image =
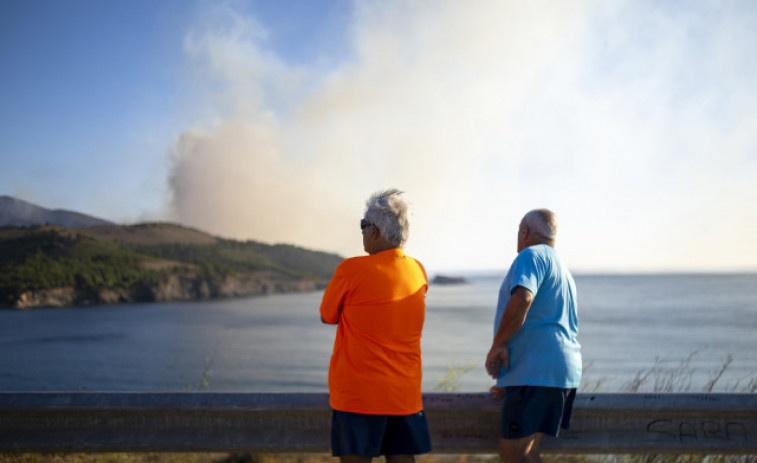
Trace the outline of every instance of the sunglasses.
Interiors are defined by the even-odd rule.
[[[374,226],[375,225],[365,219],[361,219],[360,223],[360,227],[362,231],[363,230],[370,226]]]

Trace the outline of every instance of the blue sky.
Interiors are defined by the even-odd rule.
[[[189,66],[182,49],[186,33],[200,19],[211,2],[165,1],[65,1],[11,0],[0,3],[0,62],[5,63],[0,90],[0,151],[3,161],[2,192],[39,202],[49,207],[78,208],[119,221],[136,221],[142,216],[160,218],[164,213],[167,155],[178,133],[201,117],[203,109],[193,105],[198,83],[186,76]],[[286,9],[275,9],[279,2],[233,3],[242,12],[259,15],[277,31],[270,36],[269,45],[296,67],[309,62],[317,44],[328,45],[334,32],[322,29],[341,15],[339,3],[302,1],[290,3]]]
[[[83,2],[11,1],[0,5],[0,60],[5,63],[0,94],[3,109],[0,113],[0,151],[3,157],[3,193],[26,197],[52,207],[82,208],[98,214],[121,210],[124,218],[130,213],[128,203],[137,201],[143,208],[149,205],[149,198],[138,199],[142,185],[134,181],[155,166],[156,156],[145,151],[161,147],[160,141],[147,139],[152,135],[159,138],[160,134],[150,134],[156,123],[170,130],[172,122],[176,123],[181,104],[181,90],[174,85],[180,58],[171,52],[171,41],[180,40],[180,35],[150,2]],[[132,198],[120,204],[125,195]]]
[[[356,224],[368,194],[391,185],[404,189],[415,210],[408,250],[433,270],[502,269],[514,256],[515,233],[520,216],[533,207],[549,207],[557,212],[561,224],[558,246],[570,266],[582,271],[719,271],[757,269],[757,247],[750,241],[757,229],[757,72],[757,5],[747,1],[708,2],[596,1],[557,2],[447,1],[22,1],[0,1],[0,191],[51,208],[72,209],[124,223],[170,219],[226,237],[288,243],[352,255],[361,253]]]

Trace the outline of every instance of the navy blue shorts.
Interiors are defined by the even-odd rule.
[[[381,455],[412,455],[431,452],[430,435],[425,413],[422,411],[414,414],[401,416],[387,415],[370,415],[339,411],[334,410],[332,419],[331,440],[332,456],[359,455],[370,457],[377,457]]]
[[[558,436],[560,428],[569,429],[576,389],[566,389],[549,387],[529,386],[513,386],[505,388],[505,396],[502,409],[500,434],[501,438],[514,439],[530,436],[538,432],[554,437]]]

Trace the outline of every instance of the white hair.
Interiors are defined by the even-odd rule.
[[[366,203],[365,219],[377,227],[382,236],[393,245],[400,248],[404,246],[407,241],[409,233],[409,207],[403,197],[403,192],[397,189],[390,189],[374,193]]]
[[[557,230],[557,222],[555,214],[551,211],[547,209],[537,209],[529,212],[523,217],[523,223],[534,233],[551,242],[555,241]]]

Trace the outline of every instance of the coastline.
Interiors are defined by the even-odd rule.
[[[137,285],[130,288],[109,288],[98,291],[84,290],[72,286],[23,291],[11,304],[0,305],[0,309],[28,310],[33,309],[58,308],[157,302],[180,302],[199,301],[313,291],[325,288],[327,281],[309,278],[300,279],[274,271],[261,271],[261,272],[230,275],[220,279],[211,279],[200,275],[184,274],[171,274],[152,285]]]

